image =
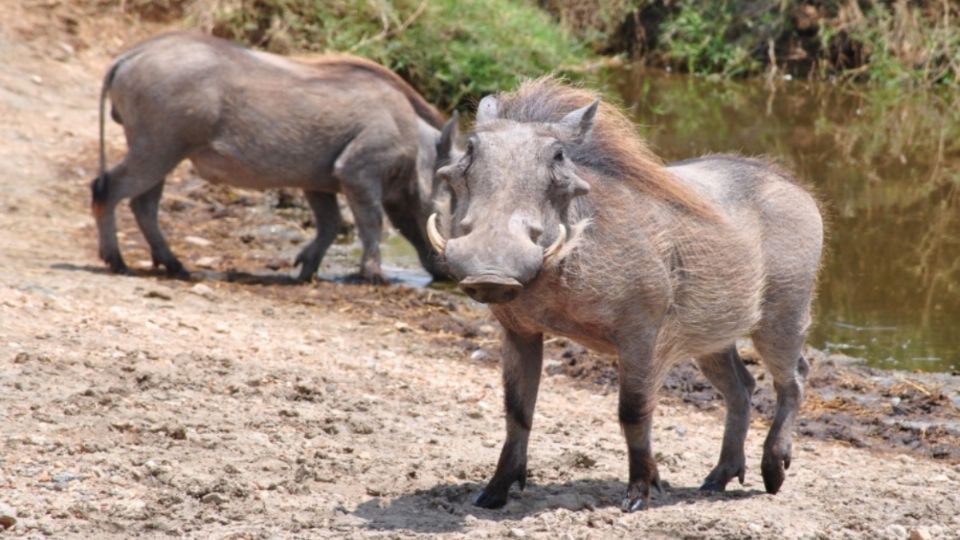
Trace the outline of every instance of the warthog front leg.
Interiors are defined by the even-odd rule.
[[[339,208],[335,194],[312,191],[304,191],[305,197],[313,213],[317,232],[315,238],[296,256],[295,265],[301,265],[298,280],[303,281],[310,281],[317,272],[326,252],[335,239],[340,226],[341,217]]]
[[[629,477],[628,489],[622,505],[623,511],[630,512],[644,509],[649,506],[650,488],[653,487],[662,493],[662,488],[656,463],[653,456],[651,441],[652,420],[656,402],[656,395],[661,384],[659,376],[653,366],[654,359],[651,346],[645,344],[627,352],[621,351],[619,366],[620,387],[619,396],[619,420],[625,436],[628,451]]]
[[[734,345],[725,351],[697,359],[698,364],[703,374],[724,397],[727,410],[722,446],[718,464],[709,474],[700,489],[704,491],[724,491],[727,483],[737,477],[742,485],[744,481],[746,466],[745,462],[744,445],[750,422],[751,397],[755,388],[755,381],[744,365]]]
[[[542,334],[526,336],[505,329],[502,344],[502,364],[507,436],[493,477],[474,502],[476,506],[487,508],[498,508],[505,505],[510,488],[514,482],[518,482],[522,491],[525,487],[527,470],[527,448],[540,379],[542,363]]]

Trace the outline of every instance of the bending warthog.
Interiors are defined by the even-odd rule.
[[[92,184],[93,210],[99,231],[99,253],[115,273],[128,271],[118,248],[114,211],[118,201],[131,196],[131,208],[151,250],[154,266],[163,265],[170,275],[186,274],[158,228],[158,207],[166,175],[182,160],[190,158],[200,175],[209,181],[250,188],[294,187],[303,189],[316,220],[317,237],[297,255],[301,281],[313,278],[339,227],[340,216],[335,193],[343,192],[353,212],[363,247],[361,274],[367,280],[382,281],[379,246],[383,211],[417,250],[422,263],[434,276],[440,276],[424,234],[425,219],[431,204],[434,170],[449,153],[455,121],[451,119],[441,137],[442,120],[439,113],[397,75],[373,62],[345,55],[324,56],[305,64],[245,48],[221,39],[185,33],[170,33],[143,42],[117,58],[105,77],[100,102],[100,174]],[[122,162],[107,172],[104,145],[104,101],[109,94],[113,107],[113,118],[123,125],[129,150]]]
[[[437,172],[453,189],[455,200],[453,215],[428,220],[428,234],[462,289],[473,298],[488,303],[505,330],[502,344],[507,436],[494,476],[475,502],[484,508],[504,505],[512,483],[525,484],[528,440],[541,371],[543,332],[568,336],[598,350],[619,354],[619,417],[629,449],[629,485],[623,508],[634,511],[647,505],[651,486],[661,487],[651,447],[651,422],[658,391],[669,368],[681,359],[696,358],[704,374],[725,397],[728,411],[719,463],[708,475],[701,489],[722,491],[732,478],[745,478],[744,446],[754,382],[738,356],[734,340],[750,334],[773,379],[777,394],[777,411],[764,446],[761,470],[768,493],[779,490],[791,457],[791,433],[808,365],[801,356],[822,245],[822,222],[816,201],[785,172],[763,161],[732,156],[706,157],[663,167],[636,135],[633,125],[614,108],[601,104],[586,92],[566,87],[548,78],[524,84],[517,92],[482,99],[465,155]]]

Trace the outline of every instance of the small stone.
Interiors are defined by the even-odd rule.
[[[919,527],[919,528],[912,530],[910,534],[910,540],[930,540],[931,536],[930,532],[924,527]]]
[[[52,479],[55,483],[60,484],[66,484],[72,481],[81,480],[82,477],[74,473],[67,471],[53,475]]]
[[[215,269],[220,261],[220,257],[206,256],[200,258],[195,261],[195,263],[198,267],[210,269]]]
[[[204,238],[199,237],[195,236],[187,236],[183,239],[187,242],[194,245],[202,247],[207,247],[213,244],[211,241]]]
[[[677,424],[674,428],[677,434],[682,437],[683,436],[687,433],[687,429],[685,426]]]
[[[473,515],[467,514],[463,519],[464,525],[471,526],[473,526],[479,523],[479,519]]]
[[[574,467],[583,469],[587,469],[591,468],[595,466],[597,462],[594,458],[584,453],[580,452],[576,452],[573,457],[572,463]]]
[[[401,321],[397,321],[394,325],[394,327],[398,332],[403,333],[407,333],[412,331],[412,328],[407,324]]]
[[[523,538],[527,537],[527,533],[523,529],[519,528],[511,528],[509,532],[509,536],[513,538]]]
[[[0,504],[0,530],[5,530],[13,528],[17,521],[16,516],[17,515],[16,510],[1,503]]]
[[[886,529],[888,536],[898,539],[902,539],[907,537],[907,532],[906,528],[901,525],[897,524],[890,524]]]
[[[33,75],[29,78],[34,84],[38,85],[42,85],[43,83],[43,79],[41,76],[37,75]]]
[[[214,296],[214,291],[208,286],[202,283],[198,283],[193,286],[189,289],[190,292],[208,299],[212,299]]]
[[[490,355],[483,349],[477,349],[470,354],[470,360],[475,361],[486,361],[490,359]]]
[[[172,300],[172,297],[166,293],[154,290],[152,290],[147,292],[143,297],[153,299],[168,300],[166,301]]]
[[[229,500],[222,494],[217,492],[208,493],[201,498],[201,502],[211,504],[215,504],[219,505],[224,503]]]

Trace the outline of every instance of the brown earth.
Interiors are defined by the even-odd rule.
[[[113,53],[163,26],[118,12],[115,2],[17,2],[0,19],[0,512],[0,529],[16,520],[6,535],[30,537],[411,537],[433,535],[597,538],[632,535],[703,538],[960,538],[960,384],[955,376],[880,372],[810,350],[814,366],[786,484],[776,497],[763,493],[759,470],[760,448],[772,403],[769,380],[760,379],[754,428],[748,438],[748,481],[721,495],[702,495],[695,489],[718,457],[723,405],[692,365],[677,366],[663,394],[654,433],[657,456],[667,488],[647,512],[625,515],[618,510],[627,464],[617,421],[614,362],[559,338],[551,341],[530,451],[531,483],[501,511],[478,510],[469,504],[494,466],[503,434],[495,325],[482,308],[444,290],[352,285],[327,281],[306,285],[291,284],[289,262],[309,235],[308,215],[293,197],[208,186],[183,166],[170,180],[161,217],[174,249],[195,272],[194,282],[170,281],[144,267],[149,256],[126,208],[121,209],[121,245],[137,277],[109,276],[96,258],[94,229],[87,207],[87,185],[96,164],[96,101],[101,76]],[[335,246],[333,274],[355,263],[352,245]],[[124,145],[119,128],[110,125],[111,157],[118,160]]]

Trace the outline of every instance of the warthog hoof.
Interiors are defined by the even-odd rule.
[[[489,509],[494,509],[503,507],[507,503],[510,488],[516,481],[521,491],[525,490],[527,475],[526,463],[522,463],[509,472],[503,473],[499,470],[495,473],[493,478],[484,489],[476,498],[473,503],[476,506]]]
[[[744,485],[746,468],[741,459],[741,463],[736,465],[720,464],[715,467],[707,477],[700,488],[700,491],[709,492],[724,492],[728,482],[734,478],[738,478],[741,485]]]
[[[785,479],[785,470],[789,469],[791,461],[790,451],[782,453],[765,450],[761,462],[761,471],[766,492],[772,494],[776,494],[781,487]]]
[[[191,276],[190,272],[186,270],[180,261],[176,259],[168,260],[165,261],[154,259],[153,264],[154,268],[164,267],[166,276],[173,279],[184,280],[190,280]]]
[[[658,493],[662,495],[664,491],[658,473],[655,473],[650,483],[641,480],[631,483],[628,489],[621,506],[622,511],[628,513],[644,510],[650,506],[650,488],[652,487],[656,489]]]
[[[506,503],[508,498],[507,496],[507,492],[491,494],[484,490],[477,496],[473,502],[475,506],[488,509],[495,509],[502,508]]]
[[[131,275],[132,273],[125,263],[119,252],[115,252],[110,254],[101,254],[101,258],[106,262],[111,272],[115,274],[124,275]]]

